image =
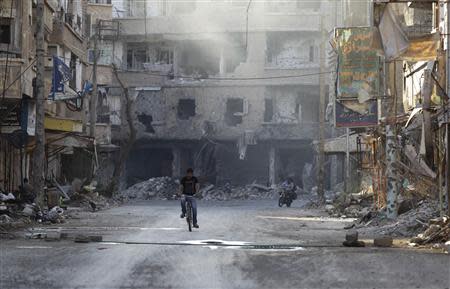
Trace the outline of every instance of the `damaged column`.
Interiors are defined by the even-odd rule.
[[[173,161],[172,162],[172,177],[177,178],[181,177],[182,174],[181,169],[181,149],[177,147],[173,147],[175,148],[172,148]]]
[[[277,149],[274,147],[276,146],[271,146],[269,150],[269,181],[270,185],[275,185],[277,182]]]

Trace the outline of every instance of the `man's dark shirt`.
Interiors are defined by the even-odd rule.
[[[183,187],[183,194],[186,195],[193,196],[196,192],[196,185],[198,182],[197,178],[195,177],[190,178],[184,177],[183,177],[180,182],[180,183]]]

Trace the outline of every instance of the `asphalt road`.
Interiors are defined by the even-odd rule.
[[[184,220],[180,220],[178,203],[171,201],[133,204],[95,213],[82,213],[62,226],[62,231],[72,236],[80,233],[103,235],[104,243],[74,243],[71,239],[51,242],[40,240],[1,240],[0,271],[0,288],[207,288],[443,288],[450,288],[450,255],[400,248],[345,248],[341,246],[345,233],[345,220],[322,218],[321,212],[296,208],[277,208],[275,203],[266,201],[230,202],[199,202],[199,221],[200,229],[190,233]]]

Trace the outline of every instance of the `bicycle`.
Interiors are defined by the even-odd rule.
[[[193,212],[191,203],[188,199],[184,199],[186,200],[186,220],[188,224],[188,229],[191,233],[192,232],[193,222]]]
[[[188,224],[188,228],[191,233],[194,226],[193,219],[193,210],[191,201],[188,196],[182,195],[177,197],[181,197],[181,199],[185,204],[186,211],[184,217],[185,217]],[[175,198],[178,196],[174,195],[174,199]]]

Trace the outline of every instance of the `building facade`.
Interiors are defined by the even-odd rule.
[[[82,104],[90,97],[84,94],[84,99],[79,96],[88,77],[85,76],[87,63],[86,54],[87,41],[85,28],[87,1],[49,0],[45,2],[44,17],[46,63],[45,72],[45,93],[48,94],[45,104],[46,160],[44,176],[49,180],[68,181],[68,176],[73,176],[72,169],[77,166],[70,165],[73,159],[80,159],[79,152],[91,146],[94,140],[86,138],[86,121],[87,107]],[[16,191],[22,180],[30,175],[35,133],[35,102],[34,87],[36,52],[35,40],[36,22],[36,1],[0,1],[0,71],[2,96],[0,102],[0,183],[5,191]],[[65,84],[66,88],[65,92],[57,97],[51,95],[54,64],[53,57],[60,59],[70,70],[70,76]],[[82,177],[86,174],[80,169],[77,177]]]
[[[314,164],[315,152],[311,143],[318,138],[319,120],[319,85],[320,73],[326,73],[327,60],[320,61],[320,47],[333,27],[341,25],[342,4],[323,1],[226,1],[209,2],[201,1],[113,1],[113,18],[119,25],[119,36],[110,49],[113,62],[120,68],[119,76],[126,84],[134,98],[135,124],[138,130],[138,138],[128,160],[126,174],[129,183],[157,176],[181,176],[187,167],[194,167],[200,176],[214,183],[249,183],[255,181],[266,184],[275,184],[283,178],[291,177],[301,184],[305,169]],[[367,16],[367,3],[360,11]],[[326,91],[329,84],[323,83]]]

